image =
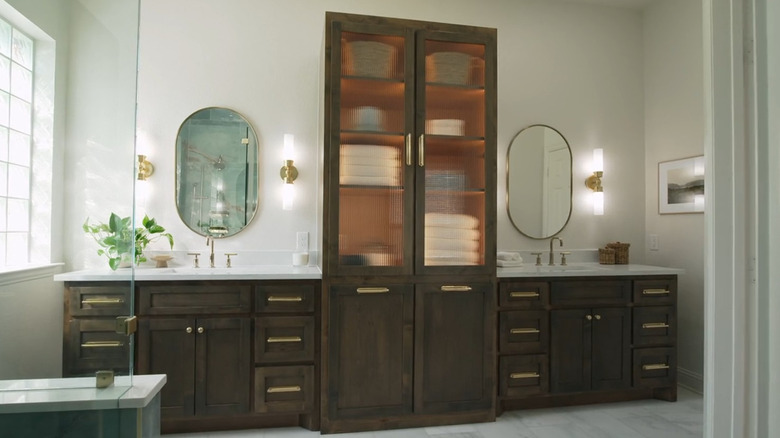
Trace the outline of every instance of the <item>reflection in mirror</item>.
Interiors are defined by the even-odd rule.
[[[229,109],[212,107],[199,110],[188,117],[182,124],[177,135],[176,152],[176,206],[181,219],[191,229],[201,235],[219,238],[231,236],[245,228],[255,215],[258,204],[258,145],[255,131],[243,116]]]
[[[562,231],[569,219],[571,211],[572,173],[572,157],[570,148],[565,138],[554,128],[544,125],[532,125],[520,131],[513,139],[508,149],[507,158],[507,211],[511,222],[519,232],[528,237],[536,239],[545,239],[555,235]]]

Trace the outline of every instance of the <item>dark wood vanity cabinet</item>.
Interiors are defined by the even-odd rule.
[[[499,286],[498,336],[499,340],[499,410],[533,407],[546,407],[650,397],[673,401],[676,397],[676,275],[627,277],[528,278],[500,279]]]

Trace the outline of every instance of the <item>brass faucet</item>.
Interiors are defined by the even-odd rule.
[[[554,258],[554,252],[553,243],[556,239],[560,242],[559,246],[563,246],[563,241],[561,238],[557,237],[552,237],[550,240],[550,246],[549,263],[550,267],[555,265]]]
[[[210,236],[207,236],[206,246],[210,246],[210,254],[209,258],[210,262],[210,267],[213,268],[215,267],[214,246],[214,238]]]

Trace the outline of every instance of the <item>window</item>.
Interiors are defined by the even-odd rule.
[[[4,20],[0,18],[0,267],[28,263],[30,259],[30,229],[31,207],[33,97],[33,40]]]

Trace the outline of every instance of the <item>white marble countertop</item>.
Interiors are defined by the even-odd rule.
[[[132,386],[130,386],[130,376],[116,377],[113,385],[99,389],[95,387],[95,377],[47,379],[0,380],[0,414],[34,412],[72,411],[106,409],[133,409],[145,407],[163,387],[167,380],[167,375],[132,375]]]
[[[516,267],[499,267],[496,275],[500,278],[525,277],[576,277],[599,276],[627,276],[650,275],[675,275],[685,273],[683,269],[636,264],[612,265],[604,265],[597,263],[572,263],[562,266],[563,265],[546,266],[548,265],[537,266],[532,263]]]
[[[211,268],[207,267],[194,268],[190,267],[174,267],[162,268],[144,267],[132,269],[128,268],[113,271],[108,268],[76,271],[59,274],[53,277],[54,281],[128,281],[133,277],[135,281],[170,281],[193,280],[285,280],[308,279],[322,279],[322,273],[318,266],[305,266],[297,267],[289,265],[258,265],[254,266],[234,266],[230,268],[220,267]]]

